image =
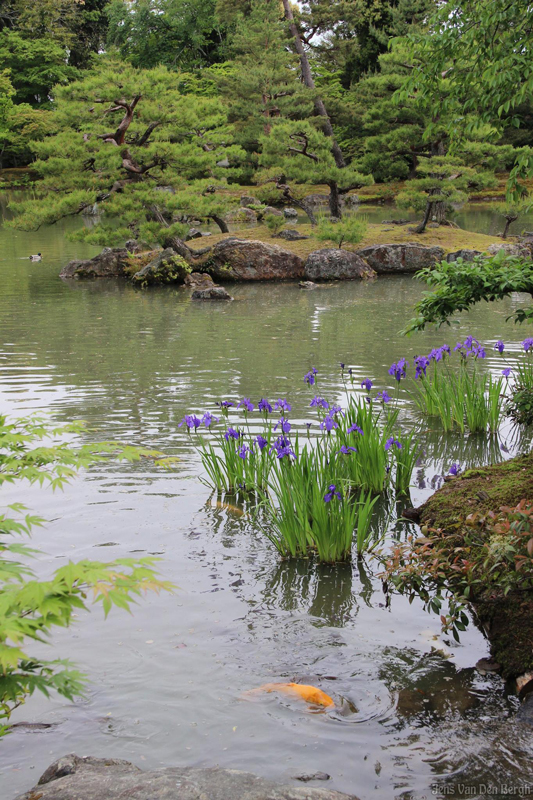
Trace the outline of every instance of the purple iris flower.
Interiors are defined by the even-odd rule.
[[[482,346],[478,346],[473,348],[472,352],[475,358],[477,359],[479,358],[484,359],[486,356],[485,350]]]
[[[330,414],[333,415],[340,414],[344,417],[344,413],[341,407],[337,405],[333,405],[330,410]]]
[[[241,459],[245,460],[247,456],[248,452],[250,452],[250,448],[243,444],[239,449],[238,451],[238,455]]]
[[[325,409],[329,409],[329,405],[328,401],[323,398],[317,396],[310,402],[310,407],[321,407]]]
[[[186,415],[181,421],[178,425],[178,427],[182,427],[185,424],[189,431],[194,428],[195,431],[201,424],[202,420],[195,415]]]
[[[259,401],[258,406],[258,410],[260,411],[264,411],[268,413],[272,413],[272,407],[268,401],[267,399],[263,398]]]
[[[279,398],[275,403],[274,408],[277,410],[284,412],[290,412],[291,410],[291,406],[290,404],[287,400]]]
[[[268,441],[262,435],[258,435],[255,440],[261,451],[268,445]]]
[[[275,452],[277,458],[280,460],[285,457],[291,457],[295,458],[295,454],[291,447],[290,440],[284,436],[280,436],[275,442],[273,446],[270,451],[271,453]]]
[[[505,346],[503,341],[502,340],[498,340],[495,345],[494,348],[496,350],[501,354],[503,353]]]
[[[254,405],[249,398],[243,397],[241,401],[238,404],[237,408],[244,408],[246,411],[251,412],[253,411],[255,407]]]
[[[310,385],[310,386],[315,384],[315,377],[317,373],[317,372],[316,368],[312,368],[304,377],[304,381]]]
[[[406,368],[410,365],[404,358],[400,358],[397,363],[393,363],[389,369],[388,374],[394,377],[398,383],[405,377],[406,373]]]
[[[507,378],[512,374],[512,372],[511,368],[506,368],[502,370],[502,375]]]
[[[328,486],[328,492],[324,496],[324,502],[328,503],[334,498],[332,497],[336,497],[342,501],[342,496],[337,489],[335,484],[333,484]]]
[[[451,465],[449,472],[450,475],[456,476],[460,471],[460,465],[455,463]]]
[[[276,429],[281,426],[281,429],[282,433],[287,434],[290,432],[291,428],[291,424],[288,420],[283,417],[281,417],[278,423],[274,426],[274,430],[278,430]]]
[[[348,428],[347,433],[357,432],[361,435],[364,435],[363,429],[356,424],[354,424]]]
[[[331,412],[324,418],[324,419],[320,424],[320,428],[328,432],[339,427],[337,422]]]
[[[234,406],[234,402],[226,400],[222,400],[224,401],[217,402],[216,405],[218,405],[221,409],[226,410],[233,406]]]
[[[533,338],[526,338],[522,343],[523,347],[526,352],[529,352],[532,348],[533,350]]]
[[[357,452],[356,448],[351,446],[342,445],[339,451],[337,452],[344,454],[348,454],[351,452]]]
[[[368,393],[372,389],[373,385],[372,381],[370,379],[366,378],[361,382],[361,387],[365,389]]]
[[[340,362],[341,371],[342,370],[344,370],[345,366],[346,365],[342,362]]]
[[[398,449],[402,449],[402,444],[397,440],[393,437],[390,437],[386,442],[385,447],[385,451],[389,450],[395,445]]]
[[[423,374],[425,377],[427,368],[429,365],[432,358],[438,361],[436,355],[432,355],[438,351],[433,350],[428,357],[422,356],[416,356],[414,360],[415,370],[415,379],[419,379]]]
[[[219,420],[219,418],[214,416],[208,411],[203,416],[201,420],[202,424],[204,424],[206,428],[209,428],[211,424],[216,424]]]
[[[228,441],[231,439],[237,440],[242,436],[242,432],[238,431],[231,427],[229,427],[225,433],[224,438]]]
[[[392,398],[390,396],[387,392],[388,391],[384,390],[376,395],[376,400],[380,400],[381,401],[385,404],[390,402]]]

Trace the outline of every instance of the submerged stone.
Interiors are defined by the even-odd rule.
[[[208,768],[168,768],[151,771],[142,771],[130,762],[121,759],[84,757],[70,754],[53,763],[43,774],[34,788],[19,796],[15,800],[108,800],[120,800],[137,798],[141,800],[226,800],[358,800],[355,796],[321,788],[298,787],[293,785],[282,785],[247,772],[216,767]]]
[[[192,297],[193,300],[233,300],[233,298],[223,287],[217,286],[212,286],[212,287],[201,289],[197,289],[193,292]]]

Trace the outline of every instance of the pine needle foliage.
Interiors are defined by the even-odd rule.
[[[149,244],[164,243],[183,231],[172,227],[189,218],[213,219],[223,227],[220,217],[234,201],[226,195],[226,182],[232,171],[226,165],[239,162],[242,150],[234,144],[225,109],[215,97],[180,94],[178,76],[162,66],[149,70],[134,69],[128,64],[103,59],[98,68],[79,81],[57,89],[55,120],[58,133],[34,145],[38,158],[34,166],[42,176],[37,198],[12,205],[16,215],[13,226],[25,230],[34,230],[43,225],[96,208],[99,212],[91,229],[83,229],[77,235],[95,243],[112,244],[128,237],[140,238]]]

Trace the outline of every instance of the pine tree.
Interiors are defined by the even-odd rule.
[[[261,140],[262,153],[260,157],[261,170],[257,179],[261,182],[274,181],[287,202],[300,207],[307,213],[312,223],[316,222],[312,209],[303,201],[294,196],[289,183],[326,184],[330,188],[329,201],[330,211],[333,217],[341,218],[342,214],[340,205],[342,195],[353,189],[372,183],[372,176],[362,174],[354,167],[350,166],[343,168],[337,167],[331,148],[331,140],[309,120],[294,121],[286,120],[279,120],[273,126],[269,135],[264,135]]]
[[[424,218],[414,231],[422,234],[431,219],[442,224],[446,222],[446,213],[453,209],[454,204],[461,204],[467,201],[469,191],[485,188],[496,183],[493,175],[468,167],[459,159],[448,156],[438,156],[421,160],[417,169],[417,176],[412,180],[407,182],[405,190],[397,196],[396,201],[398,206],[424,212]]]
[[[298,59],[290,50],[286,26],[280,14],[280,8],[277,0],[257,0],[247,16],[241,15],[231,41],[232,65],[231,72],[220,79],[220,89],[229,109],[230,120],[234,122],[238,139],[250,153],[258,150],[260,137],[271,132],[273,121],[279,118],[298,119],[311,115],[313,106],[313,95],[301,85]]]
[[[192,259],[191,250],[181,241],[185,221],[190,217],[214,220],[224,232],[228,230],[221,216],[234,200],[227,193],[226,185],[232,169],[217,164],[238,163],[243,151],[233,143],[225,109],[216,98],[179,94],[177,75],[162,67],[151,70],[135,70],[128,64],[104,61],[97,70],[82,80],[58,89],[55,119],[59,133],[34,145],[38,158],[35,164],[43,179],[38,186],[39,198],[12,205],[17,214],[14,225],[26,231],[97,206],[101,212],[91,229],[81,228],[76,237],[107,245],[134,236],[150,244],[158,243],[174,247],[184,257]]]

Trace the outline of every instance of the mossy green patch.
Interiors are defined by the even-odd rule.
[[[472,249],[484,252],[492,244],[502,242],[499,237],[474,233],[446,226],[428,229],[423,235],[416,235],[410,230],[411,226],[395,226],[391,231],[391,226],[386,224],[368,224],[365,236],[358,244],[346,244],[343,249],[355,251],[367,246],[382,244],[398,244],[413,243],[429,246],[440,246],[447,252],[453,252],[462,249]],[[297,230],[310,238],[296,241],[284,240],[282,246],[304,259],[312,252],[328,246],[328,244],[318,240],[314,234],[315,229],[310,224],[300,224]],[[272,244],[272,238],[269,230],[263,225],[252,226],[248,225],[228,234],[215,234],[209,237],[209,243],[213,245],[230,237],[261,241]],[[205,240],[196,239],[187,243],[194,250],[205,246]],[[336,247],[336,243],[332,242],[329,246]]]
[[[478,512],[484,514],[490,511],[497,512],[503,506],[516,507],[521,500],[533,501],[533,453],[500,464],[467,471],[463,475],[447,481],[420,509],[421,523],[440,530],[438,546],[452,549],[462,545],[466,533],[465,522],[468,515]],[[479,624],[486,633],[491,644],[492,655],[501,666],[503,677],[515,677],[526,671],[533,669],[533,592],[529,590],[511,592],[506,595],[493,589],[489,592],[483,591],[483,587],[478,587],[476,599],[472,603]]]

